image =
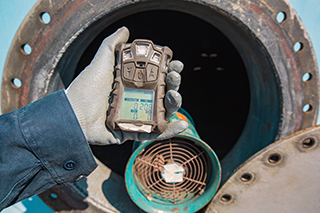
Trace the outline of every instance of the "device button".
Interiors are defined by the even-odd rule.
[[[134,78],[134,81],[141,82],[143,82],[145,79],[145,69],[137,68],[136,71]]]
[[[125,63],[124,66],[123,72],[123,76],[125,79],[132,80],[133,78],[133,77],[135,70],[135,66],[134,62],[129,62],[131,63]]]
[[[155,81],[157,79],[158,75],[158,67],[152,64],[148,64],[147,67],[147,81]]]

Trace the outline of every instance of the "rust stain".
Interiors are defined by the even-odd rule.
[[[281,44],[284,48],[285,46],[286,53],[288,60],[290,60],[292,67],[292,68],[294,75],[294,79],[298,79],[293,81],[295,82],[295,84],[296,92],[297,90],[299,94],[303,94],[303,89],[299,83],[300,81],[299,69],[294,56],[292,53],[292,48],[294,47],[290,47],[283,39],[281,42]],[[303,119],[302,100],[301,100],[297,103],[300,103],[298,107],[299,110],[297,110],[297,118],[298,120],[302,120]],[[295,122],[295,125],[292,131],[292,133],[299,131],[301,128],[299,122]],[[300,97],[304,97],[302,96],[299,96],[296,98]]]
[[[25,106],[27,104],[28,88],[29,84],[27,83],[28,77],[26,78],[21,79],[22,83],[21,90],[19,91],[21,91],[19,95],[20,97],[20,105],[18,106],[19,108]]]
[[[248,8],[252,10],[258,14],[262,14],[263,13],[261,9],[262,8],[260,8],[255,4],[251,2],[247,5]]]
[[[180,212],[179,208],[175,207],[177,208],[172,209],[171,212],[178,212],[176,213]]]
[[[189,210],[188,209],[188,206],[187,206],[182,209],[185,211]]]

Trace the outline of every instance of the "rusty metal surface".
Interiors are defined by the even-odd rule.
[[[208,208],[206,212],[218,213],[226,212],[230,213],[237,212],[274,212],[289,213],[302,212],[309,213],[318,212],[320,208],[319,198],[320,186],[319,182],[320,176],[319,164],[320,160],[320,126],[316,126],[299,132],[293,135],[276,142],[262,150],[247,161],[243,165],[222,187],[215,196]]]
[[[128,15],[143,11],[162,9],[166,9],[188,13],[204,20],[218,28],[229,38],[240,53],[245,63],[248,73],[250,84],[252,88],[250,110],[246,125],[236,145],[222,161],[223,177],[225,181],[237,166],[257,151],[271,143],[276,139],[283,138],[300,130],[315,125],[319,106],[319,93],[318,70],[314,53],[309,37],[298,16],[287,1],[267,0],[249,0],[239,1],[235,0],[223,1],[218,0],[190,1],[177,0],[171,1],[161,0],[146,1],[112,0],[108,1],[94,0],[76,0],[72,1],[62,0],[53,1],[49,0],[39,0],[22,23],[11,45],[6,62],[3,75],[1,94],[1,107],[3,113],[19,108],[44,96],[64,87],[63,83],[72,81],[76,64],[69,61],[78,62],[84,50],[94,38],[99,33],[117,20]],[[87,208],[102,212],[112,212],[118,202],[109,202],[109,198],[104,194],[97,195],[96,191],[105,181],[101,179],[92,179],[90,175],[88,185],[97,185],[90,192],[68,197],[68,205],[73,205],[72,209],[81,209],[78,211],[88,211],[82,207],[84,201],[88,203]],[[276,84],[275,88],[279,90],[279,110],[282,114],[277,118],[279,122],[273,126],[268,119],[275,109],[268,107],[274,99],[269,99],[273,93],[267,93],[261,98],[262,91],[268,88],[270,84]],[[50,23],[44,25],[39,16],[44,12],[48,12],[51,17]],[[100,164],[102,170],[98,169],[93,173],[92,177],[105,176],[106,165]],[[75,193],[72,185],[60,191],[62,199],[70,193]],[[286,14],[286,19],[282,23],[277,23],[276,16],[281,11]],[[270,71],[258,68],[259,61],[256,57],[264,58],[269,64],[260,63],[260,67],[270,67]],[[25,44],[30,44],[32,51],[30,55],[23,52],[21,47]],[[292,48],[296,42],[302,42],[302,49],[296,52]],[[22,86],[18,88],[12,82],[15,77],[21,80]],[[260,50],[255,52],[246,41],[256,44]],[[304,82],[301,77],[308,72],[312,78]],[[305,104],[311,105],[311,109],[303,113],[302,109]],[[59,210],[58,205],[47,202],[54,209]],[[123,194],[119,193],[118,203],[123,203],[120,198]],[[275,77],[268,79],[269,74]],[[121,181],[120,176],[114,179]],[[262,53],[257,57],[257,52]]]

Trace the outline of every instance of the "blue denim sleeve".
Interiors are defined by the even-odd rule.
[[[0,211],[4,208],[14,203],[44,191],[56,185],[64,185],[75,181],[88,175],[95,169],[97,165],[76,117],[64,91],[62,90],[45,97],[18,110],[5,114],[0,117]]]

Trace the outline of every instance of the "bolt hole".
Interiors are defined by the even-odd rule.
[[[251,181],[253,177],[252,174],[248,173],[244,173],[241,177],[242,178],[240,178],[242,182],[247,182]]]
[[[310,148],[314,146],[315,144],[315,140],[312,138],[308,138],[304,140],[303,139],[302,146],[305,148]]]
[[[297,42],[295,43],[293,48],[295,52],[297,52],[301,50],[302,50],[303,46],[304,45],[300,42]]]
[[[305,73],[302,78],[303,81],[306,82],[311,80],[312,79],[312,75],[309,73]]]
[[[271,154],[268,159],[269,163],[274,164],[278,163],[281,159],[281,158],[280,154],[274,153],[276,154]]]
[[[22,83],[20,79],[16,78],[13,78],[15,79],[11,79],[13,80],[11,81],[14,88],[18,88],[17,89],[21,87],[22,85]]]
[[[46,24],[50,23],[51,19],[51,16],[48,14],[50,13],[44,12],[40,14],[40,20],[45,24]]]
[[[221,201],[224,202],[230,202],[232,200],[232,196],[228,194],[225,194],[221,196]]]
[[[23,46],[21,47],[24,54],[26,55],[30,55],[32,51],[32,49],[30,45],[28,44],[23,44],[25,45],[21,45]]]
[[[312,106],[309,104],[307,104],[303,106],[303,112],[310,112],[312,110]]]
[[[52,193],[50,195],[51,198],[55,199],[59,198],[58,197],[56,194]]]
[[[286,13],[282,11],[278,13],[276,18],[279,23],[283,22],[286,18]]]

